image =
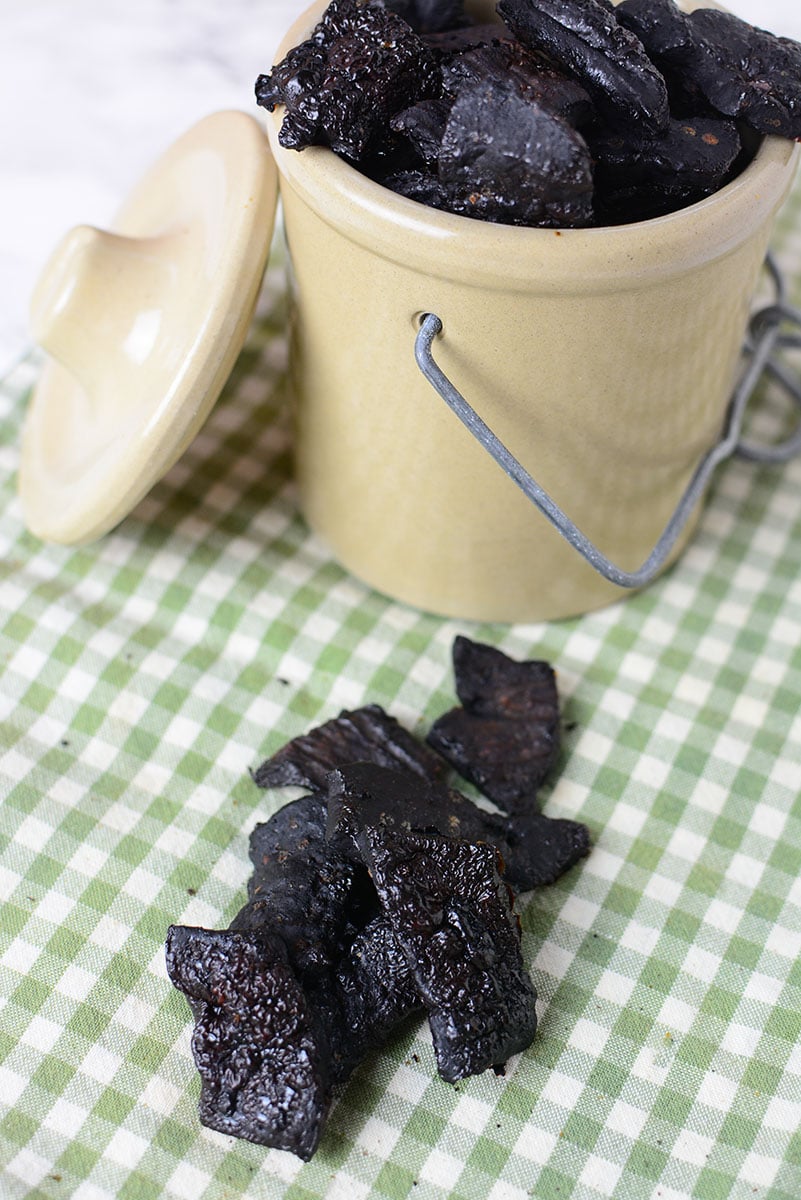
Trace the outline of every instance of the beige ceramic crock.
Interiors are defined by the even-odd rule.
[[[419,372],[412,349],[421,313],[436,313],[444,327],[435,347],[437,362],[492,429],[587,536],[624,569],[635,569],[648,556],[702,456],[719,438],[737,369],[751,301],[775,216],[791,184],[797,157],[794,144],[770,138],[741,176],[714,196],[666,217],[623,227],[560,231],[501,227],[431,210],[381,188],[323,148],[287,152],[277,142],[281,108],[268,121],[269,140],[278,165],[291,267],[292,320],[291,371],[295,398],[297,473],[304,514],[346,567],[380,591],[424,609],[468,619],[530,621],[564,617],[600,607],[624,594],[579,557],[463,427]],[[289,32],[278,56],[307,36],[326,5],[319,0]],[[476,10],[488,18],[492,1]]]

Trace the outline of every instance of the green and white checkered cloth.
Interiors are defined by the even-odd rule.
[[[752,1200],[799,1200],[801,1179],[801,460],[776,470],[733,461],[719,473],[696,538],[671,573],[636,597],[579,620],[535,626],[470,625],[423,615],[372,592],[342,571],[299,519],[291,478],[285,395],[285,305],[281,268],[272,267],[265,286],[261,317],[208,427],[169,475],[116,531],[85,549],[46,547],[25,532],[14,488],[20,425],[39,361],[32,355],[0,386],[0,1195],[3,1200],[235,1200],[364,1200],[528,1200]],[[411,728],[422,728],[454,702],[449,649],[457,632],[499,645],[515,657],[545,656],[558,666],[566,725],[564,763],[545,810],[587,822],[596,846],[557,886],[521,898],[523,949],[539,991],[540,1028],[534,1045],[499,1079],[491,1073],[450,1086],[437,1079],[426,1023],[420,1021],[357,1072],[335,1104],[321,1147],[311,1164],[200,1127],[188,1006],[167,981],[162,945],[170,922],[224,928],[244,901],[248,832],[286,799],[254,788],[247,770],[288,739],[346,707],[377,701]],[[801,189],[797,189],[777,229],[775,248],[801,294]],[[768,393],[758,432],[768,436],[782,429],[781,404]]]

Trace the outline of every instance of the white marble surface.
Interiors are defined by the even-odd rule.
[[[0,307],[0,373],[28,348],[27,303],[35,280],[52,247],[66,230],[76,223],[106,224],[128,189],[153,158],[196,119],[219,108],[234,107],[256,112],[251,90],[257,73],[267,68],[283,32],[307,5],[304,0],[71,0],[0,0]],[[801,3],[797,0],[729,0],[728,7],[751,22],[801,40]]]

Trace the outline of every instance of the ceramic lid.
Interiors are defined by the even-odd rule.
[[[277,193],[277,173],[262,126],[244,112],[213,113],[188,131],[158,161],[134,189],[108,232],[81,225],[66,235],[47,265],[32,297],[31,330],[49,357],[33,395],[23,436],[19,486],[26,524],[33,533],[48,541],[72,544],[96,538],[118,524],[178,459],[204,423],[232,369],[245,339],[259,292],[273,231]]]

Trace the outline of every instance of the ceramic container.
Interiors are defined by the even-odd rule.
[[[650,552],[704,452],[719,438],[736,373],[750,305],[777,210],[790,187],[797,159],[794,144],[770,138],[739,177],[711,198],[668,216],[628,226],[560,231],[499,226],[431,210],[374,184],[324,148],[284,151],[277,140],[281,109],[267,123],[279,174],[291,268],[292,321],[291,370],[295,400],[297,473],[304,514],[346,568],[391,597],[440,614],[480,620],[529,621],[566,617],[600,607],[626,594],[592,570],[545,520],[450,412],[416,367],[412,348],[421,313],[436,313],[444,325],[435,347],[440,366],[512,452],[602,551],[626,569],[637,568]],[[321,0],[289,31],[278,56],[307,36],[326,5]],[[673,556],[690,536],[691,520]]]

